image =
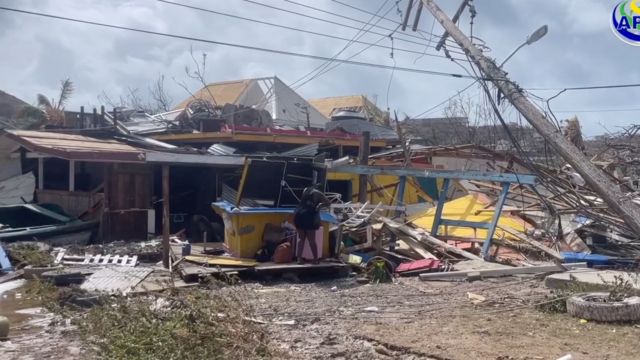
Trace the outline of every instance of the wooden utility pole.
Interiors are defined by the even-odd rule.
[[[491,59],[485,57],[479,49],[475,47],[471,41],[437,5],[434,0],[422,0],[425,6],[442,25],[446,31],[469,56],[485,76],[491,80],[512,104],[525,118],[578,173],[584,178],[586,182],[607,204],[613,210],[617,213],[636,234],[640,235],[640,207],[632,202],[631,198],[625,196],[603,171],[597,167],[588,159],[555,128],[551,123],[526,97],[522,92]]]
[[[364,131],[361,136],[359,150],[359,165],[368,165],[368,161],[370,150],[370,132]],[[358,200],[362,205],[367,201],[368,187],[367,175],[361,174],[359,177],[359,185]]]
[[[163,230],[162,241],[162,245],[163,265],[165,268],[169,268],[169,257],[170,235],[170,195],[169,184],[170,178],[169,165],[163,164],[162,167],[162,194],[163,198],[162,225]]]

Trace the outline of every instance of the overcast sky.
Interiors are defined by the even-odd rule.
[[[277,75],[288,85],[320,65],[319,61],[137,33],[8,12],[0,10],[0,89],[34,104],[37,92],[55,97],[61,79],[71,77],[77,89],[67,109],[99,105],[98,95],[104,91],[115,99],[132,87],[145,91],[160,74],[166,75],[166,88],[176,104],[189,95],[173,81],[184,81],[195,91],[199,83],[186,77],[184,67],[193,64],[188,51],[192,46],[196,54],[207,53],[207,80],[211,82]],[[488,55],[501,61],[534,30],[547,23],[550,31],[542,40],[521,50],[504,67],[523,88],[551,88],[640,82],[640,48],[624,44],[612,34],[609,22],[615,0],[475,0],[477,14],[473,31],[490,49]],[[0,0],[0,6],[10,7],[87,20],[199,38],[332,57],[345,46],[346,41],[283,29],[180,7],[151,0]],[[468,85],[472,80],[396,71],[391,79],[391,71],[344,64],[296,90],[306,98],[356,94],[364,94],[376,99],[379,107],[413,115],[430,108]],[[558,116],[569,117],[575,110],[581,120],[584,133],[589,136],[616,130],[621,126],[635,123],[640,113],[640,88],[566,92],[551,103]],[[174,0],[178,2],[349,39],[359,31],[260,6],[242,0]],[[419,55],[398,50],[425,51],[425,46],[400,40],[404,39],[424,44],[409,28],[406,36],[400,32],[393,35],[394,59],[390,57],[390,49],[373,47],[363,52],[352,60],[397,66],[464,74],[463,69],[445,58]],[[364,24],[315,11],[283,0],[254,0],[264,3],[359,28]],[[329,0],[294,0],[366,22],[372,16]],[[384,4],[385,0],[340,0],[374,13]],[[434,17],[424,11],[419,27],[425,32],[431,32]],[[400,19],[392,0],[388,0],[381,11],[394,20]],[[451,15],[460,1],[440,0],[441,7]],[[338,57],[345,59],[368,45],[354,44]],[[384,36],[368,33],[359,40],[374,43]],[[469,16],[467,12],[460,23],[463,32],[469,33]],[[480,90],[474,86],[465,94],[480,101]],[[550,97],[558,90],[534,90],[534,95]],[[395,29],[394,23],[383,20],[376,25]],[[385,38],[378,44],[391,47],[391,39]],[[635,109],[630,111],[585,112],[582,111]],[[374,27],[373,32],[388,34],[388,30]],[[508,111],[509,120],[517,121],[515,112]],[[443,30],[436,23],[433,32],[439,35]],[[428,116],[441,116],[441,109],[437,109]],[[426,53],[442,56],[430,48]],[[404,12],[405,0],[398,5]]]

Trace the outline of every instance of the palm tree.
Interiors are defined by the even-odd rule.
[[[71,80],[68,78],[61,82],[60,94],[57,101],[53,98],[50,100],[45,96],[41,94],[37,94],[37,103],[39,108],[44,112],[48,125],[63,126],[65,118],[64,109],[65,104],[71,96],[74,90],[73,84]]]

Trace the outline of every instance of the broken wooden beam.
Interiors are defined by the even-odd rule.
[[[419,274],[420,280],[426,281],[437,280],[453,280],[466,279],[471,273],[482,278],[498,277],[528,274],[563,272],[567,270],[582,269],[587,268],[587,262],[582,263],[564,264],[562,266],[554,264],[550,265],[545,265],[525,267],[518,267],[499,269],[473,270],[467,271],[457,271],[442,273]]]
[[[380,216],[376,216],[376,219],[382,222],[389,227],[405,234],[420,242],[427,243],[432,246],[440,248],[444,251],[451,252],[471,260],[483,260],[482,258],[466,251],[460,249],[436,238],[427,233],[426,231],[418,229],[414,229],[406,225],[397,222],[385,217]]]
[[[507,226],[498,225],[498,229],[499,228],[508,233],[514,236],[520,240],[530,245],[539,250],[544,252],[552,257],[557,260],[562,260],[563,258],[557,251],[541,244],[541,243],[530,238],[524,235],[519,231]]]

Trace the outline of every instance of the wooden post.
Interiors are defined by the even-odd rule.
[[[73,160],[69,160],[69,191],[71,192],[75,191],[75,161]]]
[[[170,202],[169,198],[170,194],[169,185],[170,170],[169,165],[162,165],[162,184],[163,208],[162,223],[163,229],[162,242],[163,264],[165,268],[169,268],[169,248],[170,244],[169,240],[170,236]]]
[[[109,163],[104,163],[103,186],[103,208],[101,225],[101,238],[102,244],[110,239],[110,226],[109,222],[110,202],[110,196],[111,174],[112,173],[111,168],[112,165]]]
[[[344,150],[343,145],[338,145],[338,158],[342,158],[344,155]]]
[[[84,106],[81,106],[80,109],[80,119],[79,124],[75,124],[81,129],[85,128],[84,127],[84,125],[85,111]]]
[[[508,78],[506,73],[498,67],[493,60],[487,58],[439,7],[434,0],[422,0],[425,6],[433,15],[462,49],[467,53],[485,78],[489,78],[512,104],[532,126],[558,153],[568,163],[583,177],[586,182],[604,201],[611,209],[617,213],[636,234],[640,234],[640,207],[634,203],[632,197],[626,196],[610,179],[606,174],[583,155],[581,151],[565,138],[561,132],[549,121],[523,93],[522,89],[515,84]]]
[[[38,188],[39,190],[43,190],[44,176],[44,158],[42,157],[38,157]]]
[[[117,130],[117,108],[114,107],[113,110],[113,126],[114,130]]]
[[[370,132],[366,131],[362,133],[359,149],[359,165],[368,165],[368,160],[370,148]],[[367,192],[368,186],[367,175],[361,174],[359,177],[359,186],[358,201],[363,205],[367,200]]]

